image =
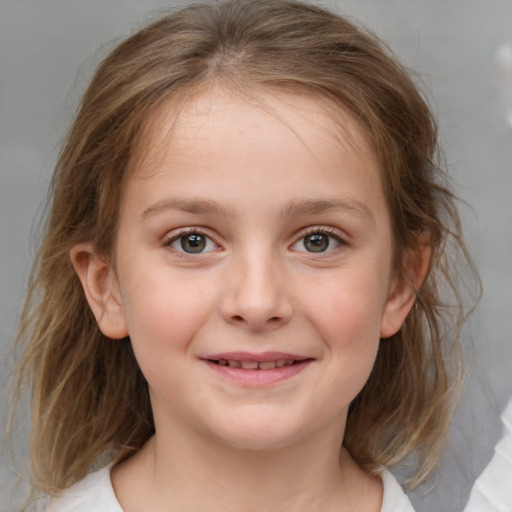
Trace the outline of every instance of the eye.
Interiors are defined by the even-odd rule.
[[[190,254],[198,254],[212,251],[217,249],[217,246],[213,240],[204,234],[196,231],[186,233],[176,236],[170,239],[165,245],[171,247],[178,252]]]
[[[339,237],[332,233],[327,233],[323,231],[315,231],[307,234],[295,243],[292,247],[293,250],[315,253],[319,253],[328,252],[338,247],[343,244],[343,240]]]

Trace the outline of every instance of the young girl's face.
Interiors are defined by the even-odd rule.
[[[346,114],[345,131],[334,125],[315,100],[292,92],[263,97],[266,107],[216,89],[189,102],[178,116],[171,103],[154,117],[133,174],[126,185],[121,206],[114,267],[107,267],[108,285],[104,289],[104,309],[97,316],[102,330],[112,338],[129,335],[140,366],[148,382],[157,431],[204,436],[213,442],[248,448],[281,447],[331,429],[342,433],[348,408],[369,377],[381,337],[391,336],[399,328],[412,303],[410,291],[392,274],[392,231],[377,162],[358,125]]]

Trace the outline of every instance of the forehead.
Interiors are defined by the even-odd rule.
[[[254,148],[263,146],[269,150],[292,140],[316,158],[321,158],[322,149],[338,147],[366,160],[373,167],[379,167],[375,153],[371,148],[366,130],[347,110],[327,100],[315,97],[310,94],[285,90],[266,90],[262,92],[245,92],[213,87],[189,96],[168,100],[149,116],[137,146],[131,167],[131,177],[138,179],[148,178],[161,171],[165,160],[171,158],[178,159],[195,154],[221,151],[227,149],[231,152],[236,152],[237,148],[247,152],[247,144],[236,146],[241,140],[251,138]],[[264,157],[261,152],[255,156]]]

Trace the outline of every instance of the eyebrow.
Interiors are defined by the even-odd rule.
[[[281,210],[281,216],[286,217],[321,214],[333,210],[343,210],[359,218],[375,223],[375,218],[369,207],[356,199],[346,199],[321,199],[293,200],[286,204]],[[195,199],[170,198],[159,201],[145,210],[141,216],[141,220],[145,220],[170,210],[180,210],[187,213],[209,215],[225,217],[234,215],[234,210],[227,205],[209,200]]]
[[[164,199],[147,208],[141,215],[142,220],[152,217],[170,210],[179,210],[193,214],[203,214],[217,216],[229,216],[233,213],[231,209],[225,205],[209,200],[172,198],[170,199]]]
[[[369,207],[360,201],[353,199],[347,198],[345,199],[313,199],[302,201],[290,201],[282,210],[282,216],[289,216],[312,215],[327,212],[333,210],[343,210],[359,218],[375,223],[375,218]]]

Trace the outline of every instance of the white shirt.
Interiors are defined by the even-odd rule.
[[[81,481],[64,491],[60,498],[52,500],[48,512],[123,512],[114,492],[110,477],[110,467],[108,466],[100,470],[90,474]],[[415,512],[411,504],[395,477],[388,470],[383,470],[381,476],[383,483],[384,492],[381,512]]]
[[[503,436],[495,448],[495,454],[491,461],[477,480],[474,485],[468,502],[463,512],[508,512],[512,511],[512,398],[502,414],[502,418],[504,429]]]

